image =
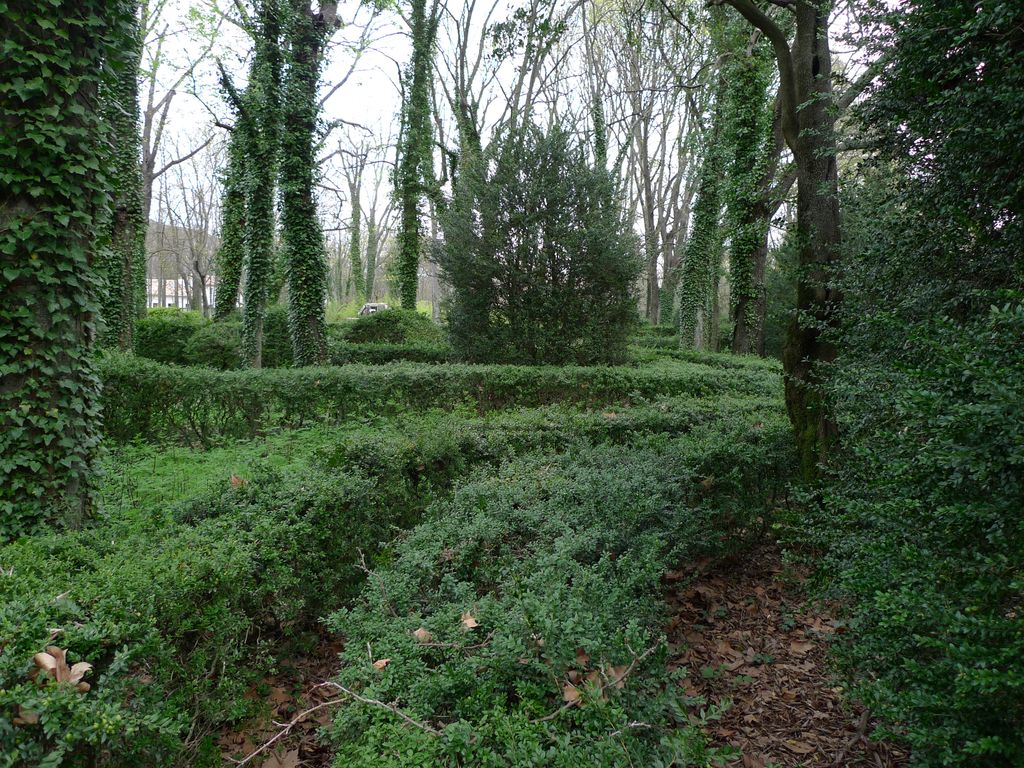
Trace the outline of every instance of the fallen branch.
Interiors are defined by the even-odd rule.
[[[387,710],[401,718],[402,720],[411,725],[435,736],[440,736],[441,732],[428,724],[416,720],[399,709],[396,704],[390,704],[374,699],[364,697],[356,693],[336,682],[328,682],[323,684],[336,688],[350,698],[361,703]]]
[[[343,701],[343,699],[332,699],[321,703],[298,714],[290,721],[283,725],[282,729],[270,739],[264,743],[254,751],[241,760],[229,759],[238,766],[243,766],[249,763],[257,756],[264,752],[289,733],[294,727],[311,714],[321,709]]]
[[[598,690],[598,694],[602,694],[609,688],[617,686],[631,674],[637,664],[653,653],[658,648],[658,644],[649,648],[641,654],[637,655],[630,649],[633,654],[633,659],[624,671],[614,679],[606,681]],[[541,718],[536,719],[529,721],[533,724],[536,724],[553,720],[572,707],[577,705],[578,701],[568,701],[556,710]]]

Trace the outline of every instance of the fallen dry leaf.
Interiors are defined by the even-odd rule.
[[[383,658],[377,660],[373,662],[372,666],[377,670],[382,670],[390,663],[391,659],[389,658]]]
[[[242,487],[247,485],[248,481],[233,473],[230,477],[230,483],[231,487],[236,488]]]
[[[77,690],[83,693],[90,690],[90,685],[82,680],[85,674],[92,670],[92,665],[86,662],[79,662],[69,667],[66,661],[66,649],[62,649],[56,646],[47,646],[46,651],[35,654],[33,660],[39,670],[47,672],[56,683],[65,683],[75,686]]]
[[[803,755],[814,753],[815,748],[810,744],[792,739],[787,739],[782,743],[789,749],[795,753]]]
[[[789,648],[790,652],[796,655],[802,656],[806,654],[816,646],[811,642],[791,641]]]
[[[462,613],[461,622],[465,629],[470,630],[477,628],[479,625],[478,621],[468,612]]]
[[[430,643],[433,639],[433,635],[425,627],[420,627],[412,633],[419,643]]]
[[[579,689],[574,685],[568,682],[563,689],[563,700],[569,704],[577,704],[580,700],[580,694]]]

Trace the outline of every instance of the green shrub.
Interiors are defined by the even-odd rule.
[[[469,153],[460,163],[457,192],[441,219],[446,239],[437,257],[452,290],[446,311],[452,345],[459,357],[468,361],[534,364],[555,363],[587,364],[617,362],[624,360],[627,340],[636,322],[634,283],[641,266],[635,237],[624,219],[612,176],[591,164],[586,148],[570,141],[569,133],[556,127],[546,133],[530,125],[523,130],[496,136],[482,158]]]
[[[357,605],[332,615],[331,624],[347,638],[339,684],[362,697],[344,704],[333,727],[337,766],[377,766],[383,753],[393,766],[560,766],[707,765],[727,755],[710,750],[695,723],[708,702],[685,700],[665,667],[665,643],[660,631],[660,576],[682,559],[720,555],[742,545],[766,506],[768,490],[763,481],[788,452],[789,428],[779,420],[774,429],[733,431],[732,426],[700,426],[682,439],[653,440],[647,449],[575,445],[562,456],[530,455],[460,486],[450,501],[437,504],[366,585]],[[709,495],[702,494],[699,480],[713,474],[724,479]],[[563,705],[572,681],[583,701],[578,707]],[[406,719],[374,701],[399,709]],[[695,721],[685,721],[688,706]]]
[[[345,324],[343,334],[345,340],[354,344],[404,344],[409,343],[440,344],[444,339],[442,331],[430,318],[416,311],[394,308],[363,316]]]
[[[100,363],[105,433],[116,441],[172,439],[204,443],[219,439],[252,437],[274,427],[340,423],[357,415],[394,413],[410,408],[474,406],[480,413],[513,406],[534,406],[559,402],[599,405],[674,395],[719,396],[726,394],[776,396],[781,382],[775,370],[752,368],[729,370],[693,363],[662,361],[645,367],[558,367],[395,364],[384,366],[350,365],[336,367],[270,370],[216,371],[200,368],[171,368],[123,355],[109,354]]]
[[[824,491],[824,506],[812,505],[795,532],[803,544],[810,540],[826,553],[822,567],[828,589],[851,607],[850,632],[841,636],[836,650],[855,695],[888,724],[882,731],[910,743],[921,766],[1009,766],[1024,762],[1024,630],[1021,597],[1024,592],[1024,444],[1024,306],[1019,301],[996,309],[967,326],[944,318],[913,326],[907,341],[908,359],[897,367],[861,349],[835,371],[831,386],[846,437],[847,450],[838,458]]]
[[[379,343],[355,343],[332,340],[329,344],[328,356],[331,365],[342,365],[351,363],[370,364],[382,364],[401,361],[425,363],[441,363],[448,362],[452,354],[451,349],[447,345],[435,342]]]
[[[223,370],[240,368],[241,326],[238,322],[218,321],[202,328],[192,335],[184,349],[182,361],[189,365],[196,365]]]
[[[169,308],[148,309],[146,316],[136,321],[134,340],[134,350],[139,356],[163,363],[185,364],[185,348],[192,336],[208,323],[200,313]]]
[[[167,766],[179,762],[185,734],[200,733],[253,712],[243,692],[270,667],[274,646],[293,636],[349,594],[359,578],[357,548],[371,551],[393,535],[392,526],[409,524],[410,507],[384,504],[374,482],[353,473],[304,473],[299,476],[259,473],[238,489],[222,477],[222,486],[163,515],[115,520],[92,532],[55,534],[27,539],[0,549],[0,563],[18,575],[0,581],[0,765]],[[91,690],[83,694],[63,685],[39,686],[28,677],[34,655],[50,643],[70,649],[74,659],[92,663]],[[15,715],[38,714],[39,724],[12,725]]]

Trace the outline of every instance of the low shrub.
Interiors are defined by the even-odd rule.
[[[134,340],[134,350],[139,356],[163,363],[181,364],[185,363],[185,349],[192,336],[209,323],[198,312],[184,311],[172,308],[156,308],[148,310],[146,316],[136,321]]]
[[[710,765],[727,754],[709,748],[695,723],[715,705],[684,697],[665,667],[665,643],[660,631],[660,577],[678,561],[730,552],[759,526],[768,500],[765,482],[789,443],[789,428],[780,421],[775,429],[734,432],[731,425],[702,425],[683,438],[648,440],[648,448],[575,445],[561,456],[528,455],[461,485],[449,501],[436,503],[424,522],[397,544],[393,555],[364,586],[363,598],[353,607],[333,614],[330,624],[347,638],[338,684],[349,697],[332,729],[337,766],[377,766],[384,753],[392,766],[543,766]],[[700,482],[713,475],[722,480],[706,491]]]
[[[224,477],[222,487],[162,515],[114,520],[94,531],[54,534],[21,541],[0,549],[0,562],[11,574],[0,579],[0,751],[0,765],[92,766],[168,766],[182,761],[182,751],[201,750],[203,739],[215,726],[252,713],[252,704],[242,694],[272,664],[272,650],[350,594],[359,577],[357,548],[371,551],[393,536],[393,527],[409,524],[408,507],[384,504],[373,480],[351,473],[282,475],[268,471],[235,488]],[[48,645],[69,649],[70,661],[85,661],[93,665],[88,693],[53,682],[41,686],[30,678],[34,655]]]
[[[635,445],[687,433],[705,462],[728,466],[719,486],[726,496],[750,485],[748,461],[734,462],[732,452],[742,442],[763,476],[756,490],[763,497],[777,490],[783,473],[767,466],[785,467],[788,429],[778,398],[712,401],[679,399],[611,412],[578,412],[563,406],[477,416],[442,412],[405,416],[395,423],[366,418],[340,430],[306,430],[273,437],[274,456],[246,471],[239,467],[272,448],[266,443],[167,457],[146,446],[128,446],[111,459],[106,485],[115,495],[125,475],[130,483],[155,472],[128,506],[109,504],[96,529],[76,533],[58,532],[0,547],[0,642],[0,765],[115,766],[202,764],[201,753],[214,750],[207,737],[219,726],[254,713],[244,692],[271,668],[283,645],[298,637],[317,617],[342,605],[362,579],[359,550],[371,555],[473,469],[487,464],[490,475],[500,463],[537,449],[573,453],[584,449],[578,438]],[[59,685],[38,686],[29,676],[33,656],[49,643],[70,650],[70,662],[85,661],[94,665],[87,694]],[[691,496],[697,486],[692,477],[666,465],[664,469]],[[174,479],[181,474],[200,478],[198,495]]]
[[[356,415],[394,413],[410,408],[473,406],[481,413],[511,406],[534,406],[558,402],[600,405],[675,395],[718,396],[726,394],[776,396],[780,386],[779,374],[769,369],[724,370],[705,365],[668,361],[642,367],[558,367],[395,364],[384,366],[350,365],[334,367],[272,370],[216,371],[199,368],[172,368],[114,353],[100,361],[105,433],[116,441],[173,439],[206,444],[216,439],[252,437],[272,428],[341,422]]]
[[[396,362],[441,363],[448,362],[453,354],[447,345],[435,342],[379,343],[353,343],[342,340],[333,340],[329,342],[328,357],[331,365],[343,365],[351,363],[374,365]]]
[[[189,365],[196,365],[223,370],[236,369],[241,365],[240,348],[241,327],[239,323],[220,321],[203,327],[193,334],[185,346],[181,361]]]
[[[381,311],[361,317],[342,326],[345,341],[355,344],[404,344],[409,343],[438,344],[444,341],[443,332],[430,318],[416,311],[395,308]]]
[[[263,342],[261,363],[263,367],[271,368],[288,367],[293,364],[293,353],[288,321],[288,307],[282,303],[268,307],[265,315],[263,329]]]

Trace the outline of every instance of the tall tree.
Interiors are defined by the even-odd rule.
[[[223,80],[237,110],[242,113],[250,131],[246,189],[245,277],[242,337],[242,356],[244,364],[256,368],[261,367],[263,324],[274,268],[274,238],[275,216],[274,205],[280,145],[282,57],[281,47],[282,19],[281,0],[258,0],[253,17],[247,25],[252,31],[255,47],[249,82],[243,97],[239,96],[222,70]]]
[[[320,11],[314,11],[309,0],[291,0],[285,29],[288,57],[283,87],[283,134],[281,150],[282,232],[288,289],[289,324],[294,364],[300,366],[324,363],[326,356],[326,322],[325,315],[328,267],[323,233],[318,219],[314,187],[319,173],[316,154],[318,144],[317,127],[320,106],[317,97],[325,43],[337,22],[337,2],[320,2]]]
[[[751,0],[718,0],[717,4],[730,4],[771,43],[780,77],[779,104],[782,133],[796,164],[798,189],[797,200],[797,230],[799,239],[797,313],[790,327],[783,361],[786,374],[786,405],[795,430],[805,476],[813,476],[839,434],[819,386],[818,364],[833,361],[837,350],[821,331],[834,323],[834,316],[841,297],[834,285],[833,274],[839,254],[841,220],[838,193],[835,126],[836,112],[833,96],[831,55],[828,32],[832,0],[787,0],[776,3],[794,14],[795,33],[792,45],[781,25]]]
[[[767,175],[773,172],[772,111],[768,90],[771,83],[772,51],[756,30],[746,46],[736,46],[726,65],[727,89],[724,110],[724,140],[729,157],[724,190],[727,234],[730,240],[729,255],[730,309],[733,330],[730,344],[733,353],[749,353],[758,349],[764,310],[764,275],[770,217],[763,191]]]
[[[103,94],[103,114],[109,128],[113,151],[111,173],[114,201],[114,207],[108,230],[109,245],[101,251],[99,263],[105,282],[101,295],[100,340],[107,345],[131,349],[135,319],[139,312],[139,303],[145,304],[145,293],[139,296],[139,277],[144,278],[146,268],[145,237],[145,220],[143,211],[138,76],[142,44],[138,17],[133,14],[133,23],[128,45],[119,53],[113,81]]]
[[[434,48],[438,21],[438,4],[434,0],[428,10],[427,0],[411,0],[411,11],[409,20],[412,45],[411,59],[405,75],[402,117],[402,133],[399,144],[399,155],[396,173],[396,191],[399,199],[400,221],[398,236],[398,265],[397,269],[401,306],[406,309],[415,309],[422,233],[422,200],[433,185],[432,154],[431,87]]]
[[[713,320],[718,278],[722,255],[723,234],[721,224],[724,149],[722,139],[722,104],[725,79],[721,76],[716,87],[714,113],[711,129],[706,137],[700,173],[700,179],[693,211],[691,230],[687,240],[676,291],[675,312],[679,328],[681,346],[685,348],[706,349],[710,347],[713,334]]]
[[[79,525],[92,509],[91,477],[99,438],[98,381],[91,361],[98,305],[97,236],[111,213],[109,140],[101,117],[100,91],[110,84],[111,63],[122,61],[133,40],[134,3],[118,0],[84,0],[61,8],[60,14],[31,0],[13,0],[5,4],[4,84],[0,89],[0,212],[0,327],[0,468],[0,538],[22,535],[47,522]]]
[[[223,190],[221,210],[221,228],[220,245],[216,256],[217,278],[214,319],[224,319],[237,308],[245,252],[246,210],[247,135],[248,127],[239,115],[228,139],[228,157],[223,179]]]

